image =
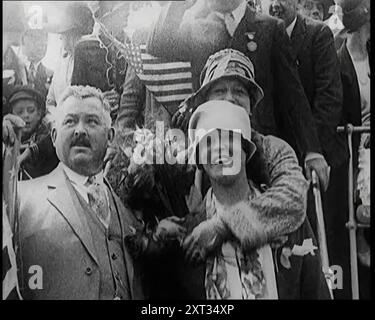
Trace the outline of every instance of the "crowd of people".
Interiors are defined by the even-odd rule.
[[[132,36],[124,32],[131,4],[121,1],[69,2],[61,13],[62,21],[31,28],[26,22],[22,2],[6,1],[3,6],[3,149],[12,148],[18,138],[20,143],[17,207],[17,229],[13,229],[18,272],[19,299],[331,299],[332,286],[319,254],[317,210],[311,182],[315,174],[320,186],[330,264],[342,268],[342,286],[332,291],[335,299],[351,299],[350,251],[348,229],[348,172],[350,155],[346,135],[337,131],[337,127],[349,124],[370,128],[370,0],[269,0],[266,13],[262,1],[188,0],[160,3],[160,15],[152,26],[134,32]],[[353,135],[353,163],[356,207],[364,224],[370,222],[370,133]],[[162,126],[162,145],[171,146],[166,133],[172,129],[186,148],[177,152],[182,161],[175,164],[159,162],[138,165],[134,152],[148,153],[144,145],[151,136],[157,142],[160,122]],[[357,256],[360,264],[361,298],[369,298],[370,244],[368,230],[358,229],[357,234]],[[47,53],[48,33],[60,34],[61,51],[56,69],[51,71],[41,62]],[[43,269],[42,285],[30,286],[30,269],[33,265]],[[180,61],[189,63],[190,71],[182,70]],[[147,50],[130,57],[135,47]],[[148,71],[155,71],[148,82],[144,80]],[[332,24],[344,27],[333,31]],[[155,75],[160,65],[165,68]],[[188,73],[190,84],[184,82]]]

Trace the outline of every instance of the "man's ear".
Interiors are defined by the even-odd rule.
[[[111,144],[112,144],[113,141],[115,136],[115,129],[113,127],[109,127],[111,128],[108,131],[108,143]]]
[[[55,142],[56,142],[57,132],[55,127],[52,127],[51,133],[51,137],[54,147],[56,147]]]

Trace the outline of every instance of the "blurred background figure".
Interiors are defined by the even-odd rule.
[[[66,6],[62,8],[62,13],[59,20],[51,22],[47,27],[48,32],[58,33],[62,42],[62,48],[59,62],[54,71],[54,75],[47,97],[47,107],[50,108],[56,105],[59,98],[64,89],[71,84],[72,75],[74,63],[74,51],[77,44],[84,35],[89,35],[93,32],[94,24],[94,19],[91,11],[87,4],[83,2],[69,2]]]
[[[270,12],[285,20],[286,30],[291,39],[294,57],[298,66],[299,75],[306,95],[309,101],[313,116],[313,120],[318,130],[322,154],[315,154],[305,161],[305,167],[309,166],[309,162],[317,162],[315,169],[319,177],[323,176],[327,179],[320,179],[325,225],[328,242],[328,251],[331,265],[340,265],[344,272],[344,288],[349,289],[350,285],[349,279],[350,269],[348,257],[349,253],[349,243],[348,233],[345,225],[348,216],[347,195],[347,176],[348,154],[345,137],[337,133],[336,129],[340,122],[342,115],[342,87],[340,79],[339,65],[332,32],[326,24],[320,19],[315,20],[302,14],[298,9],[302,1],[296,0],[271,0]],[[311,189],[308,198],[307,215],[317,236],[316,211],[314,197]],[[341,295],[340,298],[350,298],[350,291],[346,290],[346,295]],[[325,171],[324,162],[329,165],[328,172]],[[335,295],[337,299],[336,293],[343,294],[344,290],[336,290]],[[322,0],[310,1],[320,5]],[[342,201],[336,202],[341,197]],[[314,10],[319,7],[315,5]],[[322,170],[322,174],[317,170]]]
[[[343,42],[346,37],[346,31],[344,26],[342,22],[343,14],[341,6],[338,4],[341,0],[334,0],[335,4],[334,5],[330,7],[330,11],[332,14],[325,22],[330,28],[334,34],[336,51],[337,50],[341,47],[341,46]]]
[[[299,0],[298,3],[299,1],[298,9],[300,14],[304,15],[318,21],[324,21],[329,18],[329,17],[332,13],[329,12],[330,7],[334,4],[333,0]]]
[[[371,36],[370,29],[370,0],[344,0],[340,1],[343,12],[343,23],[347,32],[347,36],[338,52],[341,68],[341,76],[343,85],[344,99],[344,122],[353,124],[355,126],[370,126],[371,105],[370,84],[370,40]],[[370,219],[370,134],[363,134],[361,135],[354,135],[353,142],[353,147],[354,169],[357,174],[356,199],[357,204],[362,206],[362,219],[369,223]],[[370,267],[370,247],[363,229],[359,229],[357,235],[358,257],[360,262],[366,267]]]
[[[115,118],[117,114],[121,94],[127,68],[127,64],[124,58],[119,58],[117,49],[113,45],[112,40],[104,36],[104,34],[101,29],[101,25],[109,31],[117,41],[126,42],[124,30],[128,17],[130,4],[126,2],[116,1],[98,1],[95,5],[91,4],[96,21],[95,31],[92,34],[84,36],[78,41],[74,51],[74,65],[71,82],[72,85],[89,85],[100,89],[110,104],[112,117]]]
[[[2,49],[3,61],[3,103],[8,98],[14,86],[17,85],[27,84],[27,79],[24,64],[20,58],[19,59],[20,51],[21,37],[26,27],[26,18],[24,12],[22,3],[19,1],[3,1],[3,45]]]
[[[22,41],[21,45],[22,53],[22,58],[25,65],[27,77],[27,84],[38,91],[43,97],[47,97],[48,90],[52,80],[53,71],[48,68],[43,64],[42,60],[45,56],[47,51],[48,38],[48,34],[46,30],[42,29],[30,29],[32,28],[26,30],[22,36]]]

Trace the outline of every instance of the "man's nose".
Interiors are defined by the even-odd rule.
[[[225,100],[227,101],[235,104],[235,98],[231,90],[228,90],[225,95]]]
[[[76,135],[83,134],[87,134],[86,126],[85,125],[83,121],[79,121],[76,126],[75,129],[74,134]]]
[[[24,120],[29,118],[29,114],[26,110],[22,112],[20,116],[23,120],[24,118]]]

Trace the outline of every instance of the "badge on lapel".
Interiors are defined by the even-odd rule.
[[[247,47],[250,52],[253,52],[257,50],[257,43],[254,41],[255,37],[255,32],[246,32],[245,34],[249,40],[248,44],[247,42]]]

